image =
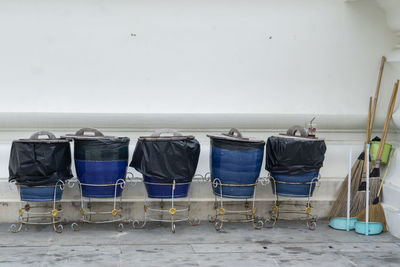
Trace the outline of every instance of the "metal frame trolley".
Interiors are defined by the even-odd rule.
[[[211,182],[211,178],[210,173],[207,173],[205,177],[207,181],[210,181],[213,188],[217,188],[219,185],[219,197],[215,193],[214,196],[215,197],[214,204],[215,216],[209,216],[209,222],[214,223],[215,228],[218,232],[222,232],[223,228],[224,222],[238,222],[245,223],[249,222],[253,224],[254,229],[259,229],[263,228],[264,224],[262,217],[256,216],[256,209],[255,205],[256,201],[256,186],[260,180],[263,186],[263,177],[258,178],[256,182],[252,184],[230,184],[222,183],[219,178],[214,178]],[[223,186],[236,187],[254,187],[254,192],[250,200],[247,198],[243,200],[238,203],[237,199],[232,202],[234,203],[229,203],[228,199],[232,200],[232,198],[227,198],[223,196]],[[238,210],[230,209],[234,206],[241,205],[239,204],[244,204],[244,209]],[[232,216],[243,216],[243,219],[235,219],[225,218]]]
[[[146,189],[144,195],[144,219],[142,222],[138,220],[133,220],[132,225],[133,229],[140,229],[146,226],[147,222],[151,222],[170,223],[172,233],[175,233],[176,226],[175,223],[180,222],[188,222],[190,225],[195,226],[200,224],[200,220],[197,218],[191,219],[190,213],[191,209],[190,188],[187,197],[179,198],[180,203],[176,203],[175,192],[176,186],[190,185],[194,182],[203,180],[201,175],[195,175],[192,182],[180,183],[176,183],[175,180],[171,183],[155,183],[149,182],[142,180],[143,184],[146,185],[167,186],[171,187],[171,198],[151,198],[154,199],[158,199],[158,201],[149,201],[148,199]]]
[[[63,227],[61,223],[62,219],[63,212],[60,200],[57,200],[57,189],[64,190],[64,182],[60,180],[54,185],[38,186],[31,186],[36,189],[44,188],[53,188],[53,201],[44,200],[46,201],[39,200],[33,201],[20,200],[20,204],[18,224],[20,225],[12,224],[10,227],[10,232],[15,233],[20,232],[24,225],[52,225],[55,232],[62,233]],[[21,193],[21,189],[19,184],[16,185]],[[52,203],[51,207],[48,206],[49,203]],[[39,211],[44,209],[46,211]]]
[[[80,203],[81,223],[96,224],[101,224],[114,223],[117,231],[122,232],[124,229],[124,224],[130,221],[123,215],[122,198],[122,192],[120,196],[117,196],[117,191],[118,187],[124,189],[128,181],[132,179],[131,173],[128,172],[125,180],[123,179],[119,179],[113,184],[90,184],[82,183],[78,180],[71,181],[68,185],[72,188],[76,184],[78,184],[80,193]],[[114,186],[114,196],[111,198],[100,198],[103,199],[112,199],[112,210],[95,210],[94,207],[96,204],[92,201],[93,197],[87,197],[83,196],[82,190],[82,186],[107,187]],[[75,231],[79,231],[81,227],[77,222],[73,222],[70,227]],[[96,216],[107,216],[107,215],[111,217],[104,219],[95,219]],[[105,202],[99,202],[102,204]]]
[[[275,197],[270,214],[270,218],[266,220],[266,227],[274,227],[279,219],[280,214],[297,214],[304,215],[304,218],[301,219],[306,221],[306,226],[311,230],[315,230],[317,223],[317,217],[312,214],[312,210],[311,199],[313,192],[313,186],[318,188],[319,184],[320,176],[318,173],[318,177],[313,178],[310,182],[295,182],[277,181],[270,175],[268,181],[272,184]],[[309,185],[309,190],[308,196],[304,197],[288,196],[280,196],[277,192],[277,184],[285,184],[290,186],[301,185]],[[291,201],[287,202],[283,201],[288,198],[305,199],[305,205],[303,206],[304,210],[296,209],[294,208],[299,205]],[[284,219],[287,220],[299,220],[299,219]],[[281,200],[282,197],[284,200]]]

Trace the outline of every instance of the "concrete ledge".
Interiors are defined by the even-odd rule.
[[[249,113],[245,114],[241,113],[187,113],[177,114],[165,113],[151,114],[145,113],[141,114],[137,113],[56,113],[16,113],[12,112],[8,113],[3,113],[0,113],[0,129],[4,129],[8,130],[12,129],[43,128],[55,129],[72,127],[73,128],[90,127],[120,129],[151,129],[164,127],[183,129],[226,129],[234,126],[239,128],[248,129],[287,129],[289,126],[298,124],[303,125],[314,117],[314,114],[263,114]],[[318,130],[339,131],[350,131],[348,130],[364,131],[365,123],[367,118],[365,114],[323,114],[317,116]],[[375,127],[379,128],[383,126],[384,118],[377,117],[375,121]]]

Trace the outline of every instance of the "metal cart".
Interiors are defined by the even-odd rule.
[[[64,190],[64,182],[60,180],[54,185],[44,186],[33,186],[29,188],[36,190],[47,190],[51,193],[53,191],[52,197],[54,201],[42,200],[38,198],[33,201],[24,201],[21,192],[21,185],[16,184],[21,194],[21,198],[18,223],[20,225],[12,224],[10,227],[10,232],[15,233],[20,232],[24,225],[52,225],[55,232],[60,233],[63,231],[63,227],[61,223],[62,219],[63,212],[62,207],[60,201],[61,196],[57,195],[63,193],[59,191]],[[49,209],[48,203],[53,203]],[[44,209],[46,211],[39,211]]]

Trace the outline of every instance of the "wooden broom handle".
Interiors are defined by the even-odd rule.
[[[372,100],[372,96],[371,98],[370,96],[369,101],[368,118],[366,130],[366,138],[364,148],[364,173],[366,173],[367,158],[366,158],[367,156],[370,157],[367,154],[367,144],[369,143],[370,137],[370,132],[371,126],[370,128],[371,120],[371,116]]]
[[[394,109],[395,104],[399,85],[399,80],[397,80],[397,81],[394,85],[387,114],[384,127],[380,144],[377,155],[377,159],[379,159],[380,160],[382,155],[384,146],[388,132],[390,124],[390,123]]]
[[[389,171],[392,160],[393,157],[395,152],[395,148],[393,148],[390,156],[388,164],[385,171],[384,175],[380,184],[379,189],[377,194],[377,198],[381,197],[380,196],[383,185],[388,173],[388,171]]]
[[[371,129],[370,131],[372,132],[376,110],[378,99],[379,94],[380,90],[381,82],[383,74],[384,65],[386,61],[386,57],[384,56],[382,56],[380,66],[378,78],[376,88],[374,99],[373,107],[372,111],[370,127]]]

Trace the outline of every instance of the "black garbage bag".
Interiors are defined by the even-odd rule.
[[[323,165],[324,157],[326,150],[326,146],[324,140],[318,139],[302,138],[283,136],[273,136],[268,139],[266,147],[266,164],[265,169],[271,173],[275,173],[291,175],[302,174],[320,169]]]
[[[140,137],[136,145],[132,160],[130,166],[134,168],[145,176],[155,179],[159,179],[168,183],[175,181],[180,183],[191,182],[197,167],[200,151],[200,143],[192,136],[184,136],[172,129],[165,129],[155,132],[149,137]],[[175,136],[161,136],[162,133],[173,133]]]
[[[58,139],[51,133],[42,131],[32,135],[30,139],[22,139],[13,141],[10,154],[9,165],[9,182],[14,181],[22,185],[32,186],[49,185],[54,185],[60,180],[64,181],[73,177],[71,170],[71,153],[69,141],[62,139]],[[49,139],[38,139],[42,135],[47,135]]]

